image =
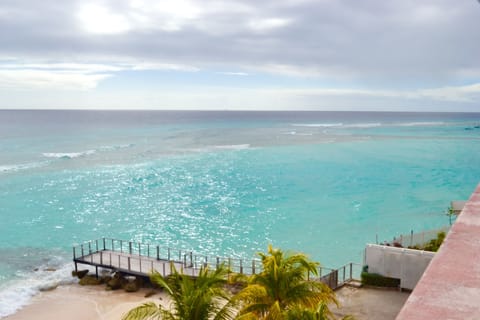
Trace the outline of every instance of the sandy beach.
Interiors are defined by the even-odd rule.
[[[81,320],[119,320],[129,310],[143,303],[152,301],[166,306],[169,302],[165,294],[158,291],[153,295],[147,298],[144,297],[152,289],[142,289],[135,293],[128,293],[122,290],[114,291],[106,291],[104,286],[81,286],[77,284],[61,286],[54,290],[41,293],[32,299],[32,303],[23,308],[16,313],[5,318],[5,320],[28,320],[32,319],[43,320],[58,319]],[[354,315],[357,320],[393,320],[398,313],[408,297],[409,293],[389,290],[344,287],[336,292],[339,301],[342,305],[342,309],[331,308],[337,316]]]
[[[143,303],[151,301],[164,304],[168,303],[164,294],[159,292],[147,298],[144,297],[152,289],[143,289],[134,293],[128,293],[122,290],[114,291],[106,291],[104,285],[96,286],[81,286],[77,284],[61,286],[51,291],[43,292],[33,298],[32,302],[14,314],[5,318],[7,320],[27,320],[34,319],[41,320],[54,319],[85,320],[118,320],[130,309]]]

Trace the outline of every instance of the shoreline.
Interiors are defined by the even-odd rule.
[[[110,291],[105,290],[105,285],[91,286],[82,286],[76,283],[74,284],[62,285],[53,290],[41,292],[33,297],[29,304],[18,310],[13,314],[3,318],[5,320],[27,320],[31,319],[44,320],[56,319],[83,320],[118,320],[128,311],[137,306],[147,302],[153,302],[157,304],[168,305],[168,299],[165,294],[158,290],[152,295],[147,298],[144,296],[153,289],[142,288],[138,292],[130,293],[122,290]]]
[[[137,292],[131,293],[121,290],[107,291],[103,285],[93,286],[82,286],[76,283],[60,286],[50,291],[44,291],[33,297],[30,303],[11,315],[0,319],[3,320],[28,320],[32,319],[41,320],[61,319],[68,320],[120,320],[124,314],[133,308],[147,302],[152,302],[168,307],[170,301],[166,294],[158,290],[149,298],[144,297],[153,289],[143,288]],[[341,305],[340,309],[335,308],[331,309],[336,316],[341,317],[352,314],[357,320],[394,320],[410,294],[396,290],[390,290],[370,288],[358,288],[346,286],[335,292]]]

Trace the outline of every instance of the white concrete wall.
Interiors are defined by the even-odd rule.
[[[368,265],[368,273],[377,273],[386,277],[399,278],[401,288],[413,290],[435,253],[426,251],[416,250],[371,244],[367,244],[365,251],[365,264]]]

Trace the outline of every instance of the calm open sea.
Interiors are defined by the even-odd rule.
[[[440,113],[300,112],[57,111],[0,111],[0,317],[12,313],[45,286],[69,281],[72,244],[105,236],[191,250],[204,254],[253,258],[256,252],[265,250],[269,243],[281,248],[304,252],[327,267],[337,267],[350,261],[361,262],[364,243],[388,239],[398,234],[435,228],[449,223],[445,211],[451,200],[467,199],[480,180],[480,114]],[[48,267],[57,268],[56,272],[44,271]]]

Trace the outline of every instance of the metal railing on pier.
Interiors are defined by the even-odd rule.
[[[260,260],[256,259],[249,260],[236,258],[201,255],[192,251],[175,249],[137,242],[120,240],[111,238],[103,238],[84,242],[73,247],[73,259],[77,270],[77,263],[95,266],[98,275],[98,267],[107,268],[134,275],[147,276],[155,270],[163,276],[167,276],[171,274],[174,268],[188,275],[196,276],[202,267],[207,267],[214,269],[223,264],[233,273],[248,275],[256,274],[262,271],[262,264]],[[319,267],[317,276],[308,274],[311,280],[321,281],[333,289],[337,289],[350,281],[359,279],[361,264],[349,263],[337,269]]]
[[[351,262],[344,265],[339,268],[335,269],[327,268],[323,267],[319,267],[318,274],[318,278],[313,279],[318,280],[324,283],[334,290],[339,288],[350,282],[355,281],[359,281],[362,267],[362,265],[358,263]]]
[[[258,273],[261,269],[261,261],[257,259],[248,260],[237,258],[202,255],[186,250],[167,248],[156,245],[146,244],[138,242],[120,240],[111,238],[102,238],[96,240],[88,241],[77,245],[73,247],[73,255],[74,261],[88,264],[121,269],[125,271],[134,271],[147,274],[155,270],[161,273],[163,269],[168,270],[163,275],[170,275],[170,265],[173,264],[177,269],[194,273],[202,267],[208,266],[211,268],[215,268],[224,263],[232,273],[246,274],[246,275]],[[153,267],[160,265],[161,269],[158,270]],[[133,269],[133,261],[138,269]]]

